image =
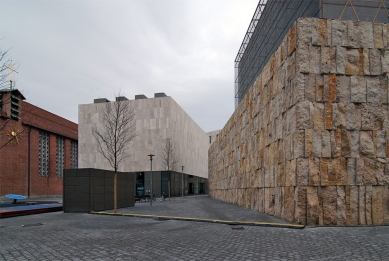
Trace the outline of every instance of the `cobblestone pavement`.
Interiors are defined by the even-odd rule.
[[[158,220],[146,218],[54,212],[43,214],[0,219],[0,260],[389,260],[389,226],[369,227],[307,227],[303,229],[295,229],[249,226],[233,226],[221,224],[171,220]],[[205,218],[250,219],[254,218],[258,221],[274,220],[273,218],[260,213],[208,198],[203,196],[174,199],[170,202],[156,202],[150,211],[149,203],[139,203],[133,208],[119,209],[120,212],[139,212],[142,208],[144,213],[149,211],[161,215],[169,208],[169,215],[187,216],[190,214]],[[200,213],[184,212],[192,207]],[[199,211],[197,206],[203,206],[203,210]],[[182,211],[173,206],[182,206]]]

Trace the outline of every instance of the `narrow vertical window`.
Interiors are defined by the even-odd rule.
[[[49,133],[44,131],[40,131],[39,136],[39,176],[46,177],[50,176],[49,175]]]
[[[211,145],[212,141],[212,136],[209,136],[209,142]]]
[[[70,155],[71,159],[71,163],[70,165],[71,169],[75,169],[78,168],[78,142],[73,140],[71,142],[71,153]]]
[[[11,95],[11,118],[14,120],[18,120],[20,119],[19,111],[20,103],[19,105],[20,100],[17,96],[13,95]]]
[[[56,141],[56,175],[61,178],[63,177],[64,161],[64,138],[60,136],[57,136]]]

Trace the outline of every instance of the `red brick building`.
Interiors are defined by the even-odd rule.
[[[73,168],[77,168],[78,162],[78,125],[72,122],[24,101],[25,97],[16,89],[4,89],[0,91],[0,197],[8,193],[24,195],[29,197],[40,196],[61,195],[63,187],[63,169]]]

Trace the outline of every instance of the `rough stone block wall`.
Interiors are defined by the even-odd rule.
[[[304,18],[300,18],[295,23],[254,84],[227,123],[209,150],[209,177],[210,195],[215,198],[257,210],[296,223],[311,225],[376,225],[389,224],[389,125],[388,82],[389,60],[389,24]]]

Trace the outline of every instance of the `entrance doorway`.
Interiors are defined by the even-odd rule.
[[[144,172],[137,172],[136,175],[136,196],[144,196],[144,180],[145,176]]]

